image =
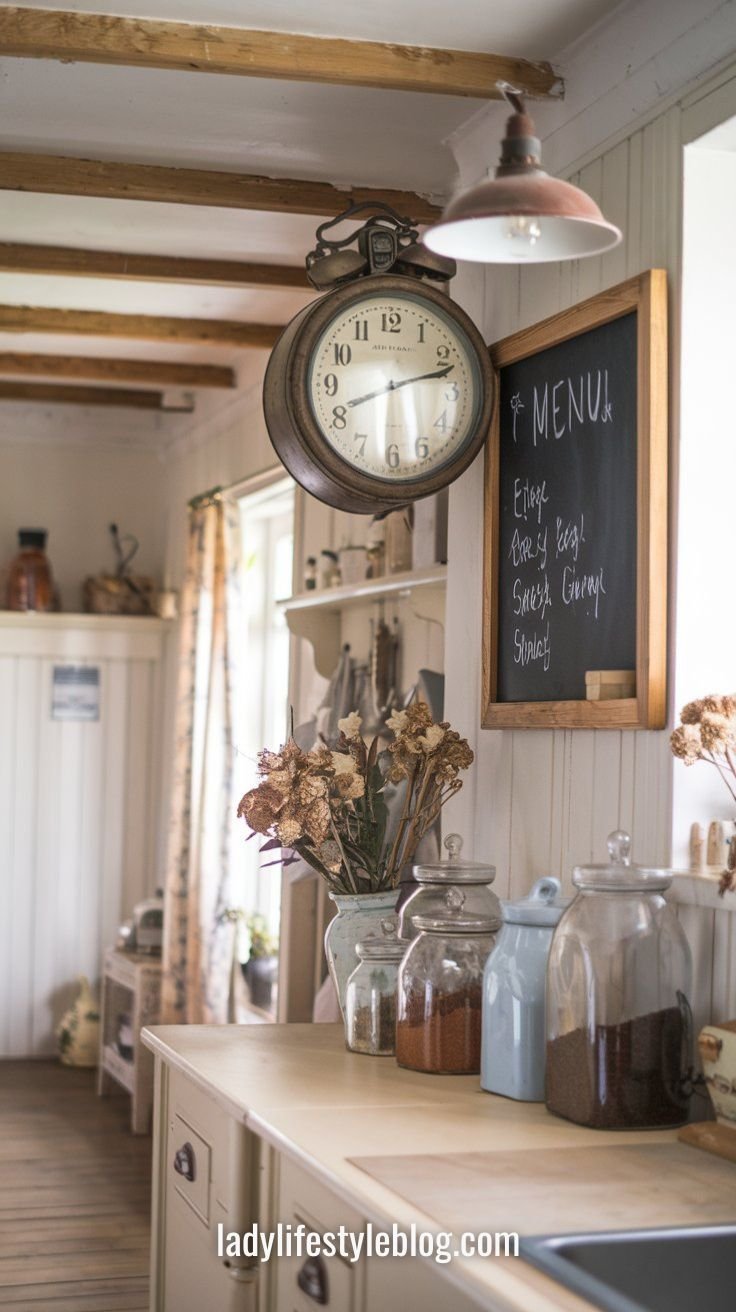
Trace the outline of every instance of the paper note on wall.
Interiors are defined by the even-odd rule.
[[[51,718],[55,720],[78,721],[97,721],[100,717],[100,671],[98,666],[64,665],[55,665],[53,669]]]

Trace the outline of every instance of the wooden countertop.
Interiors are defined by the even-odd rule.
[[[168,1026],[143,1030],[143,1041],[155,1054],[211,1094],[228,1114],[244,1122],[254,1133],[294,1159],[369,1220],[409,1225],[414,1222],[429,1230],[453,1229],[441,1218],[442,1190],[425,1213],[350,1160],[411,1154],[504,1153],[504,1168],[508,1171],[508,1153],[521,1149],[527,1165],[530,1151],[559,1153],[559,1180],[570,1182],[565,1150],[593,1147],[676,1143],[675,1131],[605,1132],[587,1130],[550,1115],[541,1104],[515,1102],[482,1092],[477,1077],[427,1076],[400,1069],[392,1059],[357,1056],[346,1051],[342,1025],[273,1025],[265,1026]],[[439,1277],[454,1282],[490,1312],[589,1312],[590,1305],[517,1259],[464,1259],[436,1268]],[[555,1184],[547,1171],[550,1232],[566,1230],[555,1207]],[[601,1192],[611,1188],[607,1174],[601,1171]],[[509,1214],[503,1229],[520,1228]],[[708,1155],[687,1148],[701,1161]],[[675,1208],[671,1223],[680,1219]]]

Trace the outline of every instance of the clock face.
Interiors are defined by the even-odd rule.
[[[317,341],[308,364],[307,391],[313,416],[323,437],[342,460],[365,475],[394,484],[425,478],[455,460],[475,434],[483,404],[483,387],[475,350],[461,326],[432,303],[408,292],[392,292],[362,296],[335,314]]]

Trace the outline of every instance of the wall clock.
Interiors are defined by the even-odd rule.
[[[325,503],[345,511],[378,514],[435,493],[458,477],[472,462],[485,441],[491,421],[495,390],[489,353],[475,324],[443,291],[427,283],[422,275],[445,279],[455,271],[451,262],[439,261],[416,244],[416,233],[405,219],[388,222],[383,215],[340,243],[322,243],[306,262],[314,286],[333,276],[338,284],[291,320],[273,350],[264,381],[264,411],[270,438],[281,461],[301,486]],[[346,249],[357,237],[358,251]]]

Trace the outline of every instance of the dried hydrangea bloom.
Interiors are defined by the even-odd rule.
[[[280,791],[272,787],[268,781],[264,781],[255,788],[246,793],[241,799],[237,812],[239,818],[244,818],[251,829],[258,833],[269,834],[272,828],[276,823],[278,816],[284,805],[284,797]]]
[[[473,763],[474,754],[466,739],[460,737],[458,732],[447,727],[445,732],[437,774],[438,779],[444,782],[449,782],[457,778],[459,771],[467,769]]]
[[[355,774],[357,770],[357,763],[352,755],[342,752],[333,752],[330,753],[331,763],[335,776]]]
[[[445,737],[446,731],[445,727],[441,724],[436,723],[428,726],[426,733],[419,737],[418,742],[424,752],[428,754],[435,751],[440,745]]]
[[[671,734],[670,741],[671,750],[675,756],[683,760],[686,765],[692,765],[702,757],[702,745],[699,726],[695,724],[688,722],[682,724]]]
[[[338,720],[337,725],[338,729],[342,732],[346,739],[351,740],[359,737],[362,724],[362,719],[359,713],[354,710],[345,717]]]
[[[353,801],[365,795],[365,781],[363,776],[357,772],[347,773],[335,774],[333,784],[334,792],[342,801]]]
[[[729,718],[736,715],[736,697],[728,695],[709,695],[702,699],[702,705],[703,711],[710,714],[721,715]]]
[[[403,733],[407,725],[407,712],[404,710],[394,710],[386,722],[386,727],[392,731],[396,735]]]
[[[705,711],[701,718],[700,727],[700,736],[704,748],[714,754],[725,754],[727,750],[736,748],[736,722],[719,713]]]
[[[702,699],[689,702],[682,709],[680,718],[683,725],[694,725],[699,723],[704,707],[704,701]]]

